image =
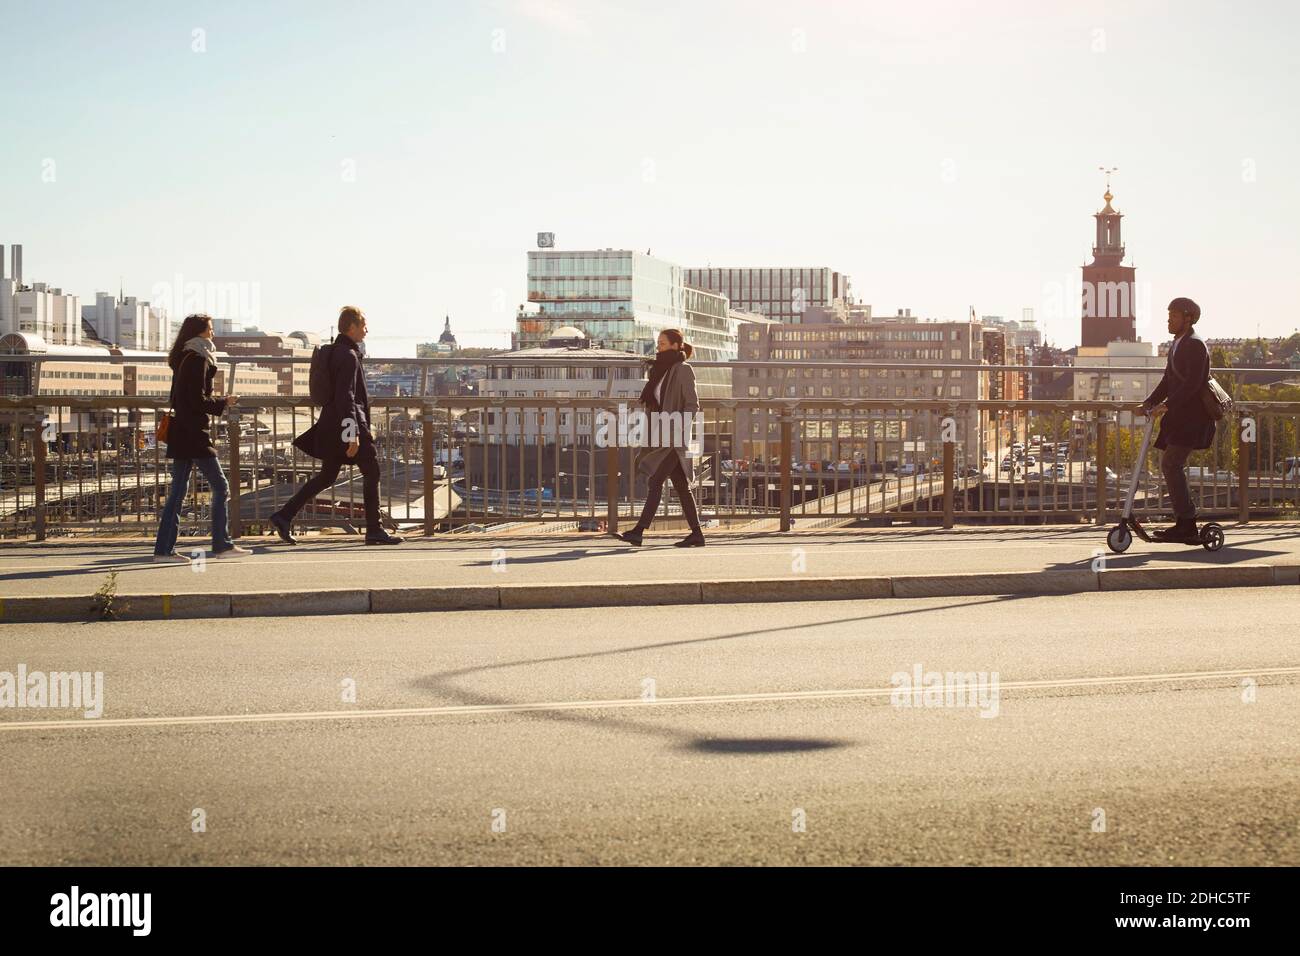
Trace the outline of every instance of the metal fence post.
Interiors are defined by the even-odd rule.
[[[34,535],[37,542],[46,540],[46,464],[47,450],[44,432],[44,422],[39,413],[34,419],[33,457],[35,494],[34,507]]]
[[[1106,524],[1106,508],[1107,502],[1106,457],[1107,423],[1102,417],[1103,413],[1098,411],[1097,428],[1096,483],[1097,502],[1095,523],[1100,526]]]
[[[240,421],[238,409],[233,405],[228,407],[226,414],[227,434],[230,447],[230,470],[229,485],[230,489],[229,528],[232,538],[242,537],[243,530],[241,506],[240,431]]]
[[[606,522],[608,534],[617,534],[619,513],[618,504],[620,485],[619,462],[619,449],[616,444],[610,443],[606,448],[607,492],[606,498],[607,512]],[[630,478],[631,483],[635,483],[635,471]]]
[[[943,447],[943,528],[948,529],[954,528],[954,481],[955,459],[955,446],[953,442],[945,441]]]
[[[428,403],[422,406],[422,463],[423,467],[424,505],[423,532],[425,536],[433,536],[435,529],[435,484],[434,467],[435,463],[434,440],[434,421],[433,409]],[[447,466],[448,480],[450,483],[451,456],[449,447]]]
[[[782,408],[780,419],[780,531],[785,532],[791,530],[791,471],[792,425],[789,407]]]
[[[1238,435],[1238,483],[1239,507],[1238,520],[1242,525],[1249,522],[1248,477],[1248,450],[1250,443],[1245,440],[1244,429],[1244,416],[1237,421]]]

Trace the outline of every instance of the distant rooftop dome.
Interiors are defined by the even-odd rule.
[[[588,346],[587,337],[581,329],[573,326],[560,326],[553,330],[546,343],[546,347],[567,347],[584,348]]]

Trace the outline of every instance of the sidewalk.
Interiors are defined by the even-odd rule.
[[[91,597],[115,570],[117,602],[129,606],[123,617],[227,616],[501,607],[537,607],[913,596],[932,594],[1064,593],[1120,587],[1220,587],[1235,584],[1295,583],[1300,574],[1300,522],[1257,522],[1246,526],[1226,525],[1227,545],[1215,555],[1200,548],[1134,544],[1124,556],[1105,552],[1105,528],[1083,526],[934,529],[882,528],[800,535],[714,533],[703,549],[674,549],[678,534],[650,535],[639,550],[607,536],[580,534],[478,539],[460,535],[410,539],[399,547],[363,547],[356,537],[313,535],[294,548],[262,537],[240,540],[255,553],[237,560],[208,559],[192,566],[151,564],[151,539],[80,539],[0,546],[0,621],[87,619]],[[182,547],[205,544],[204,539],[182,539]]]

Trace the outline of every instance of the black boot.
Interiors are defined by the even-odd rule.
[[[643,540],[643,533],[641,529],[635,527],[627,532],[623,532],[617,535],[620,540],[638,547],[642,546]]]
[[[388,534],[384,529],[380,528],[374,531],[367,531],[365,538],[365,545],[399,545],[404,542],[402,538]]]
[[[705,539],[701,529],[695,529],[689,536],[674,544],[675,547],[705,547]]]
[[[291,534],[291,523],[278,512],[272,514],[269,519],[270,523],[279,537],[284,543],[292,545],[298,545],[297,539]]]

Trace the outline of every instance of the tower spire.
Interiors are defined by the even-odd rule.
[[[1110,188],[1110,176],[1113,172],[1118,171],[1118,167],[1108,167],[1099,167],[1097,168],[1105,174],[1106,190],[1103,197],[1106,202],[1106,209],[1113,212],[1110,208],[1110,203],[1113,198]]]
[[[1096,222],[1092,262],[1083,267],[1083,301],[1081,338],[1083,347],[1104,347],[1111,341],[1136,341],[1134,306],[1135,268],[1122,265],[1126,252],[1122,236],[1122,214],[1111,205],[1110,176],[1118,167],[1098,167],[1106,176],[1105,207],[1093,215]]]

